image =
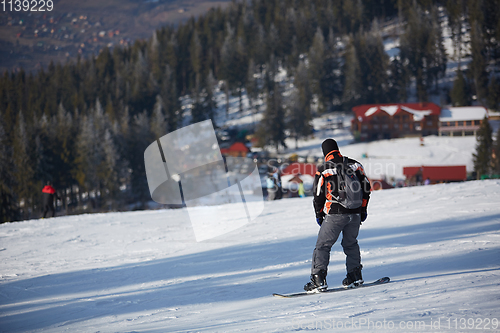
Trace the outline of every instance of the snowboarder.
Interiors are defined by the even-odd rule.
[[[42,189],[43,203],[44,210],[43,214],[43,218],[45,218],[49,210],[52,212],[52,217],[54,217],[55,216],[54,199],[59,199],[55,190],[50,181],[48,181],[46,186]]]
[[[323,291],[327,289],[326,279],[331,249],[342,231],[342,245],[346,258],[347,275],[341,284],[346,288],[352,288],[364,283],[361,272],[362,269],[360,251],[357,239],[361,223],[367,219],[367,207],[370,195],[370,184],[360,163],[352,159],[346,159],[344,165],[344,158],[341,154],[335,140],[327,139],[322,144],[322,150],[326,161],[319,167],[315,177],[313,188],[313,204],[316,215],[316,222],[321,226],[312,258],[311,279],[303,288],[307,291]],[[341,171],[348,175],[355,174],[360,185],[358,191],[362,191],[362,199],[359,207],[349,209],[344,207],[340,202],[344,203],[340,197],[339,187],[345,182],[339,182]],[[346,164],[348,170],[343,169]]]

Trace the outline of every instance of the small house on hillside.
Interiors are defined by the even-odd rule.
[[[481,106],[469,106],[467,107],[451,107],[443,108],[439,119],[440,123],[439,134],[441,136],[468,136],[475,135],[479,129],[485,116],[489,116],[487,109]]]
[[[221,154],[225,156],[240,157],[246,157],[250,150],[244,143],[240,142],[234,142],[230,147],[226,148],[221,148]]]
[[[354,117],[351,126],[352,133],[359,133],[361,141],[367,141],[396,138],[410,136],[418,136],[437,135],[439,130],[439,119],[441,108],[437,105],[433,103],[406,103],[402,104],[372,104],[353,107]]]
[[[406,167],[403,168],[403,173],[406,177],[407,183],[411,185],[417,185],[424,184],[427,179],[429,179],[430,184],[444,183],[465,181],[467,178],[466,165],[460,165],[458,166],[428,166]]]

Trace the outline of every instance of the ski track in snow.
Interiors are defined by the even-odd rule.
[[[0,256],[2,264],[0,280],[0,332],[133,332],[288,332],[318,330],[347,325],[349,331],[468,331],[453,326],[461,320],[500,320],[500,207],[498,203],[500,180],[490,180],[397,189],[373,192],[369,208],[369,217],[360,230],[359,242],[362,252],[365,282],[389,275],[392,283],[364,289],[292,299],[280,299],[270,296],[274,292],[298,292],[308,280],[312,254],[318,229],[315,223],[310,197],[267,202],[263,214],[253,222],[231,233],[207,241],[196,243],[185,209],[69,216],[0,225]],[[338,286],[345,275],[345,258],[339,242],[332,249],[328,280],[330,287]],[[425,324],[424,330],[410,329],[409,323]],[[383,320],[396,326],[382,329]],[[441,329],[431,329],[432,324],[441,323]]]

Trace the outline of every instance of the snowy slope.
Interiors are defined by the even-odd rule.
[[[185,332],[189,331],[218,332],[286,332],[337,327],[359,332],[374,331],[467,331],[470,323],[499,332],[500,306],[500,181],[490,180],[389,190],[373,193],[367,221],[363,225],[359,235],[366,281],[389,275],[393,282],[383,286],[294,299],[272,298],[271,293],[300,291],[308,277],[317,231],[310,198],[266,202],[264,213],[253,222],[233,232],[205,242],[196,243],[185,209],[72,216],[0,225],[0,332],[42,331],[53,332]],[[328,281],[331,287],[339,285],[344,276],[344,254],[337,243],[332,250]]]

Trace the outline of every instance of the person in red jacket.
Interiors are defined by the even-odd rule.
[[[43,214],[43,218],[45,218],[48,211],[50,210],[52,213],[52,217],[54,217],[55,216],[54,199],[58,199],[58,197],[56,191],[53,186],[52,186],[50,181],[48,181],[46,186],[42,189],[43,203],[44,210]]]

